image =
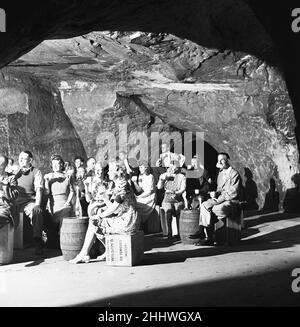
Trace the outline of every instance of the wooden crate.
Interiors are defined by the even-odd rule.
[[[14,237],[14,227],[10,224],[8,224],[1,228],[0,229],[0,265],[3,264],[8,264],[12,262],[13,260]]]
[[[222,245],[235,245],[239,243],[241,238],[241,219],[236,219],[235,217],[234,221],[230,216],[221,220],[224,223],[222,227],[219,227],[219,223],[215,224],[215,240],[217,244]]]
[[[106,264],[116,266],[134,266],[140,263],[143,257],[144,251],[144,234],[141,230],[136,233],[131,235],[125,234],[108,234],[105,236],[106,250]]]

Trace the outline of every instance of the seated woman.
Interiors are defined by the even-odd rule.
[[[17,183],[15,176],[5,171],[8,162],[8,158],[4,155],[0,154],[0,228],[10,223],[14,224],[12,212],[12,208],[14,201],[18,196]]]
[[[64,161],[60,155],[52,155],[51,158],[52,173],[45,174],[44,178],[45,182],[45,186],[44,193],[48,196],[50,213],[51,213],[51,221],[47,223],[51,231],[55,231],[59,235],[60,230],[63,219],[72,215],[72,200],[74,195],[74,191],[71,180],[64,172]]]
[[[179,162],[173,161],[168,168],[166,173],[160,175],[159,180],[157,186],[158,189],[165,188],[165,193],[163,201],[161,207],[165,212],[167,221],[168,231],[168,238],[172,238],[172,217],[175,216],[176,218],[177,228],[179,231],[179,218],[181,210],[184,208],[184,200],[183,195],[186,189],[186,179],[184,175],[180,171],[179,166]]]
[[[105,206],[105,203],[103,199],[103,195],[108,192],[108,182],[105,177],[103,167],[101,163],[97,162],[95,165],[95,174],[96,175],[87,177],[84,182],[85,188],[85,197],[87,202],[89,203],[87,211],[88,211],[88,216],[90,217],[94,215],[94,210]]]
[[[138,195],[136,195],[137,206],[137,210],[140,217],[140,222],[143,223],[149,218],[156,205],[156,197],[154,180],[154,176],[150,173],[150,169],[146,161],[141,161],[139,167],[140,174],[137,181],[137,178],[132,178],[135,189],[138,191]]]
[[[101,209],[96,211],[94,215],[90,217],[88,229],[85,238],[83,246],[79,254],[73,259],[68,262],[74,263],[87,262],[90,260],[89,253],[96,236],[102,243],[105,247],[104,236],[106,234],[110,234],[135,233],[139,228],[139,218],[137,214],[135,197],[129,182],[129,177],[124,167],[120,167],[118,163],[110,163],[109,168],[109,179],[114,180],[115,186],[111,200],[104,196],[103,199],[106,203],[107,209],[103,211]],[[106,256],[106,252],[96,259],[103,260]]]

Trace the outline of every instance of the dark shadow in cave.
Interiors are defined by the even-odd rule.
[[[266,313],[266,306],[299,306],[297,294],[293,293],[287,286],[289,282],[286,277],[290,275],[293,268],[289,264],[275,270],[274,272],[271,268],[255,273],[255,269],[250,268],[247,274],[236,275],[229,277],[224,277],[219,269],[212,274],[213,279],[198,280],[197,282],[189,283],[182,283],[177,286],[156,288],[151,286],[151,280],[146,288],[140,291],[131,292],[104,298],[100,297],[92,301],[79,303],[73,306],[75,307],[156,307],[224,307],[224,314],[235,315],[234,311],[229,312],[227,307],[238,306],[255,306],[257,311],[257,306],[263,306],[260,317]],[[250,315],[246,320],[251,320],[255,324],[257,320],[257,314]],[[211,311],[212,316],[217,313]],[[210,315],[210,321],[214,320]],[[205,311],[206,316],[210,313]]]
[[[294,175],[293,175],[291,180],[295,183],[295,187],[287,190],[286,193],[283,203],[283,208],[285,212],[290,213],[299,213],[300,211],[300,200],[299,202],[300,196],[300,174],[298,173]]]
[[[168,263],[183,262],[188,258],[207,257],[222,255],[228,253],[238,253],[236,252],[246,253],[250,251],[266,251],[276,249],[291,248],[295,245],[299,244],[299,239],[296,234],[300,232],[300,226],[298,225],[274,231],[270,233],[244,240],[242,238],[240,245],[234,246],[225,246],[203,247],[195,246],[192,250],[166,251],[161,252],[145,253],[141,266],[147,265],[168,264]],[[248,237],[257,233],[257,229],[254,227],[253,233],[249,231],[246,233],[242,232],[242,237]],[[278,215],[275,220],[279,220]]]
[[[264,204],[262,210],[264,212],[275,212],[279,210],[279,193],[276,189],[276,183],[274,179],[272,177],[270,180],[270,186],[268,191],[266,194]]]
[[[247,167],[244,167],[245,184],[244,187],[244,199],[245,203],[243,209],[246,210],[256,210],[258,209],[258,205],[256,201],[258,197],[257,185],[253,179],[253,174],[251,170]]]
[[[290,276],[291,271],[296,263],[283,262],[284,267],[280,266],[264,265],[262,270],[256,271],[257,268],[251,267],[251,261],[245,263],[247,271],[242,274],[237,273],[234,277],[225,278],[222,274],[222,268],[219,275],[215,275],[219,270],[212,271],[212,276],[219,277],[219,280],[212,281],[209,279],[190,284],[184,284],[168,288],[164,288],[124,294],[108,298],[101,298],[93,301],[77,304],[83,306],[104,306],[108,305],[116,306],[120,305],[133,306],[142,305],[140,306],[181,305],[243,305],[272,305],[289,305],[298,303],[289,288],[283,286],[287,284],[286,276]],[[297,251],[292,247],[299,244],[299,240],[298,235],[300,231],[300,226],[294,226],[278,230],[242,241],[240,245],[232,247],[225,246],[215,247],[195,247],[195,249],[190,249],[178,251],[164,251],[149,253],[145,253],[144,259],[140,266],[157,265],[175,263],[184,263],[187,259],[207,258],[225,255],[228,253],[241,253],[266,251],[274,249],[288,249],[292,252]],[[224,302],[220,301],[216,302],[216,294],[224,294],[223,287],[229,287],[225,293]],[[277,214],[267,218],[277,220],[284,217],[286,214]],[[257,281],[262,281],[261,287],[257,287]],[[273,292],[277,293],[281,296],[274,296]],[[242,236],[248,237],[249,233]],[[258,299],[263,302],[257,303]],[[268,255],[268,251],[263,254]],[[178,293],[178,297],[173,295]]]

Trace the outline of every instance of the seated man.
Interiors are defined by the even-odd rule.
[[[241,179],[239,173],[235,169],[231,167],[229,162],[230,156],[226,153],[218,153],[218,160],[216,167],[220,169],[217,180],[217,188],[216,192],[210,192],[211,198],[201,204],[200,209],[199,232],[189,237],[192,238],[205,238],[204,232],[206,232],[206,239],[204,243],[196,243],[196,245],[214,245],[213,238],[214,223],[228,216],[239,201],[241,194]]]
[[[43,242],[42,238],[43,224],[43,217],[41,205],[43,188],[43,178],[42,174],[40,170],[32,166],[33,157],[31,151],[22,151],[19,156],[19,164],[20,170],[16,174],[16,178],[18,183],[18,187],[19,195],[16,201],[16,204],[18,208],[18,211],[24,210],[24,213],[30,218],[33,229],[33,235],[35,243],[35,253],[39,255],[43,254]]]

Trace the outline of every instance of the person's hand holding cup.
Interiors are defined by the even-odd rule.
[[[216,197],[216,193],[217,192],[214,191],[210,192],[210,197],[213,199],[217,198]]]

